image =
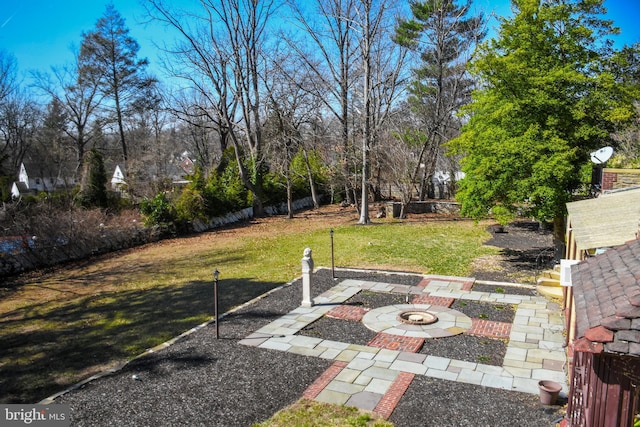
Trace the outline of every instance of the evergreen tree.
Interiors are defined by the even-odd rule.
[[[454,0],[427,0],[409,2],[413,18],[401,21],[397,27],[395,41],[409,48],[419,55],[419,65],[413,69],[413,78],[409,88],[409,103],[419,119],[419,130],[424,136],[411,181],[415,181],[420,172],[420,164],[424,164],[426,168],[420,188],[420,200],[425,197],[425,183],[429,181],[435,170],[438,157],[441,151],[441,144],[458,135],[461,121],[455,115],[463,105],[469,103],[473,86],[473,81],[465,69],[473,48],[486,36],[485,20],[482,15],[470,16],[471,0],[459,6]]]
[[[143,89],[155,84],[155,80],[143,74],[148,63],[147,59],[138,59],[139,44],[130,36],[124,20],[113,4],[108,3],[104,15],[98,20],[94,31],[83,34],[79,58],[80,68],[80,82],[84,79],[91,81],[99,78],[102,94],[112,101],[113,119],[117,125],[124,165],[124,173],[127,174],[128,160],[128,143],[125,137],[125,127],[124,123],[127,110],[139,97],[143,93]]]
[[[95,207],[106,208],[108,205],[107,185],[108,179],[104,164],[103,155],[96,149],[91,149],[87,154],[84,163],[84,167],[82,181],[79,196],[81,205],[85,207]]]

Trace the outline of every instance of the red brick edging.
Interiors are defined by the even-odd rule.
[[[407,337],[383,333],[378,333],[367,345],[367,346],[392,350],[410,352],[417,353],[423,345],[425,340],[424,338],[411,337]]]
[[[323,389],[346,367],[348,363],[340,361],[336,361],[319,377],[307,388],[303,394],[304,398],[312,400],[316,398]]]
[[[453,298],[444,297],[432,296],[428,294],[423,294],[421,295],[417,295],[412,299],[411,304],[424,304],[440,306],[446,307],[450,307],[454,303],[455,299]]]
[[[351,321],[361,321],[363,317],[369,310],[369,309],[351,305],[338,305],[325,314],[327,317]]]
[[[386,419],[390,417],[395,408],[413,380],[416,374],[405,372],[400,372],[394,382],[375,407],[374,412]]]
[[[482,319],[472,318],[472,326],[464,333],[471,335],[482,336],[492,338],[509,339],[511,331],[512,325],[511,323],[493,321]]]

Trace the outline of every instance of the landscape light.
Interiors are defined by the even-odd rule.
[[[219,329],[218,306],[218,291],[217,293],[218,287],[219,272],[216,267],[213,273],[214,279],[214,312],[216,331],[216,339],[219,339]]]

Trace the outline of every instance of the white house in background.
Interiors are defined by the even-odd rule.
[[[38,192],[51,192],[62,189],[72,189],[78,182],[75,176],[75,167],[69,164],[28,163],[22,162],[19,169],[18,181],[13,182],[11,190],[12,197],[16,198],[26,194],[34,194]]]
[[[432,183],[433,193],[432,197],[439,199],[449,198],[452,196],[451,191],[451,175],[449,172],[440,170],[441,171],[435,171],[432,177]],[[456,171],[454,175],[456,183],[457,182],[465,177],[465,173],[461,171]]]
[[[116,191],[122,192],[125,188],[127,184],[123,173],[119,165],[116,165],[114,172],[112,176],[111,183],[112,189]]]
[[[445,171],[435,171],[432,178],[434,184],[447,184],[451,182],[451,177],[449,172]],[[465,173],[461,171],[455,171],[455,181],[457,182],[465,177]]]

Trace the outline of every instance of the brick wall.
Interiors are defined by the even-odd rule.
[[[607,168],[603,169],[602,184],[602,190],[611,190],[636,186],[640,186],[640,169],[616,169]]]

